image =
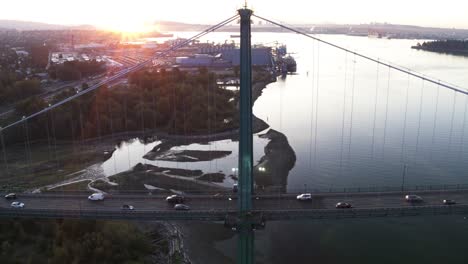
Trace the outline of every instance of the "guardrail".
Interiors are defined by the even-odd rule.
[[[154,221],[170,220],[174,221],[181,220],[219,221],[223,221],[226,217],[227,214],[235,214],[235,211],[223,210],[186,211],[163,210],[137,210],[133,211],[115,210],[78,210],[36,209],[28,209],[24,208],[20,209],[6,208],[2,208],[0,211],[0,218],[39,218],[60,219],[65,218],[82,219],[125,220]]]
[[[431,215],[435,216],[440,215],[459,215],[468,214],[468,205],[452,205],[450,206],[425,206],[405,207],[373,208],[351,209],[324,209],[302,210],[267,210],[253,211],[256,213],[261,213],[265,219],[271,221],[292,220],[309,219],[307,220],[334,219],[365,218],[392,217],[423,216],[427,216]]]
[[[397,186],[378,186],[356,187],[341,187],[319,188],[312,188],[306,185],[302,188],[284,190],[284,188],[280,186],[271,186],[263,188],[259,185],[254,191],[255,195],[281,195],[305,193],[319,194],[330,193],[370,193],[399,192],[411,192],[434,191],[445,191],[468,190],[468,184],[441,184],[439,185],[419,185]],[[105,192],[111,195],[160,195],[162,196],[175,193],[168,190],[113,190]],[[236,196],[236,194],[231,189],[227,188],[224,190],[209,191],[184,189],[179,191],[185,195],[215,195],[215,194]],[[89,195],[93,191],[63,191],[58,190],[54,191],[48,191],[41,194],[54,194],[61,195],[66,194],[83,195]],[[0,189],[0,193],[16,192],[20,192],[23,190],[12,187],[10,188],[4,188]]]
[[[0,218],[39,218],[60,219],[64,218],[81,219],[125,220],[152,221],[181,221],[188,220],[211,221],[224,221],[230,215],[236,215],[237,211],[227,210],[182,211],[166,210],[168,211],[156,210],[122,211],[88,210],[67,210],[45,209],[16,209],[6,208],[0,210]],[[251,211],[253,215],[261,215],[266,221],[303,220],[338,219],[363,218],[398,217],[437,215],[453,215],[468,214],[468,205],[453,205],[451,206],[427,206],[380,208],[346,209],[329,209],[273,210],[255,210]]]
[[[468,184],[461,185],[414,186],[414,188],[402,190],[395,187],[346,188],[313,190],[308,190],[313,196],[324,197],[353,196],[375,196],[417,194],[443,193],[468,192]],[[108,199],[164,199],[169,195],[175,193],[167,192],[133,191],[120,191],[118,192],[109,192],[105,194]],[[77,191],[53,191],[55,192],[33,193],[17,193],[17,197],[40,198],[52,198],[54,197],[66,199],[85,199],[93,192]],[[237,199],[237,193],[230,191],[222,191],[214,192],[208,191],[206,192],[189,192],[183,193],[184,197],[196,199],[209,199],[213,200],[220,199]],[[295,198],[297,194],[306,192],[298,190],[297,191],[288,193],[280,192],[256,191],[253,195],[252,199],[288,199]],[[0,190],[0,197],[8,193]]]

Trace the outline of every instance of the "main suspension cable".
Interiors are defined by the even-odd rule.
[[[348,49],[332,43],[310,35],[300,30],[293,28],[263,17],[253,14],[252,16],[263,20],[267,22],[288,30],[307,37],[318,41],[333,47],[353,54],[360,57],[379,64],[386,66],[390,68],[423,80],[440,86],[446,88],[450,89],[463,94],[468,95],[468,90],[465,89],[446,82],[443,82],[414,71],[410,69],[391,63],[387,62],[383,62],[378,59],[375,59],[371,57]]]

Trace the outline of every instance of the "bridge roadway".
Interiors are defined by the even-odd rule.
[[[72,218],[95,219],[161,220],[198,220],[221,221],[225,220],[227,215],[236,216],[237,199],[235,194],[226,193],[219,195],[187,195],[185,203],[190,206],[190,211],[175,211],[172,204],[166,203],[165,196],[157,195],[110,195],[103,201],[87,201],[87,195],[79,194],[19,194],[16,200],[25,203],[25,207],[21,209],[10,207],[12,200],[0,199],[0,217]],[[409,193],[397,192],[371,193],[345,193],[313,194],[312,201],[297,201],[294,194],[259,195],[254,197],[253,204],[253,214],[262,216],[266,220],[352,218],[367,217],[429,215],[450,214],[468,214],[468,190],[428,191],[411,192],[411,194],[419,194],[425,201],[421,203],[409,203],[404,200],[404,195]],[[336,209],[335,205],[339,202],[347,202],[353,205],[353,209]],[[441,204],[443,199],[455,199],[458,204],[449,206]],[[136,210],[126,211],[121,209],[122,204],[129,204],[134,206]]]

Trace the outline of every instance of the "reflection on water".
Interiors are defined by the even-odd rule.
[[[269,85],[254,105],[254,113],[269,124],[272,128],[286,135],[297,157],[295,166],[289,175],[288,190],[300,188],[305,184],[311,187],[368,186],[397,186],[401,185],[404,163],[408,166],[406,184],[416,185],[466,183],[468,169],[465,130],[466,97],[393,71],[362,60],[322,45],[318,48],[298,35],[286,34],[253,33],[253,43],[276,41],[287,44],[290,53],[294,51],[298,66],[298,74]],[[459,216],[449,217],[401,218],[342,220],[326,222],[284,222],[268,223],[265,231],[257,232],[255,244],[258,263],[381,263],[466,263],[464,247],[468,231],[466,220]],[[382,58],[434,77],[454,83],[462,87],[468,87],[468,58],[420,51],[409,49],[418,42],[414,40],[392,40],[330,35],[319,37],[378,58]],[[195,238],[188,244],[197,263],[234,263],[236,238],[220,240],[218,227],[205,227],[199,230],[204,236],[204,244]],[[230,33],[217,33],[209,37],[212,41],[225,41]],[[199,244],[208,246],[197,251]],[[218,230],[212,234],[209,230]]]
[[[285,80],[270,84],[254,106],[254,114],[267,121],[270,126],[286,135],[297,156],[297,162],[289,177],[288,190],[300,188],[305,184],[314,188],[369,186],[397,186],[401,184],[403,167],[407,163],[408,171],[405,184],[416,185],[466,183],[468,167],[466,161],[468,151],[464,134],[466,123],[465,117],[467,97],[394,71],[322,45],[318,48],[305,41],[298,41],[298,36],[290,35],[291,39],[286,41],[290,52],[297,52],[298,74],[289,76]],[[392,54],[389,58],[398,63],[439,78],[444,78],[461,86],[468,86],[468,76],[465,72],[468,64],[468,58],[451,56],[411,50],[410,46],[416,42],[409,40],[384,40],[339,36],[324,36],[336,43],[346,43],[372,54]],[[316,55],[319,49],[320,57]]]
[[[297,156],[297,161],[288,179],[288,190],[302,189],[305,184],[311,188],[386,186],[399,186],[402,182],[402,171],[406,163],[408,169],[404,183],[409,185],[450,184],[467,183],[468,163],[464,162],[467,158],[468,148],[464,134],[466,125],[466,107],[467,97],[394,71],[326,46],[313,44],[293,34],[254,33],[253,43],[269,43],[276,41],[287,44],[289,52],[294,52],[298,66],[298,74],[289,76],[269,85],[254,105],[254,113],[269,124],[272,128],[286,135]],[[342,36],[319,36],[336,43],[342,43],[376,57],[384,56],[396,63],[431,76],[449,81],[463,87],[468,85],[466,70],[468,58],[413,50],[409,48],[418,42],[414,40],[392,40]],[[192,164],[156,161],[152,162],[142,159],[143,154],[152,149],[156,143],[145,146],[135,140],[124,144],[104,166],[107,176],[125,170],[139,162],[193,169],[201,169],[205,172],[222,171],[228,175],[237,164],[237,142],[227,141],[212,142],[208,145],[179,146],[206,150],[213,149],[233,151],[230,156],[215,161]],[[266,141],[255,137],[254,154],[256,160],[262,156]],[[221,42],[229,38],[229,33],[216,33],[208,39]],[[178,37],[188,36],[192,33],[174,33]]]
[[[171,150],[190,150],[213,151],[231,151],[232,153],[226,157],[210,161],[190,162],[184,162],[162,161],[159,160],[153,161],[145,159],[142,157],[162,142],[158,141],[146,144],[136,138],[122,143],[116,149],[111,158],[110,158],[101,165],[106,176],[109,176],[126,171],[132,168],[138,163],[149,164],[161,167],[186,169],[193,170],[201,170],[205,173],[210,173],[223,172],[226,176],[236,173],[233,169],[237,167],[238,157],[238,141],[224,140],[210,142],[206,144],[191,144],[172,147]],[[266,145],[267,140],[254,135],[254,144],[256,147],[254,153],[254,161],[258,160],[264,155],[262,146]],[[234,182],[230,177],[226,177],[222,185],[230,188]]]

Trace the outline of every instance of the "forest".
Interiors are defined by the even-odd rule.
[[[452,54],[457,55],[468,55],[468,41],[456,40],[439,40],[435,41],[431,41],[420,43],[419,43],[415,46],[411,47],[414,49],[417,49],[436,52]]]
[[[31,140],[38,140],[52,138],[70,140],[80,140],[104,136],[122,132],[142,132],[155,130],[172,134],[189,135],[195,135],[226,131],[238,127],[238,119],[236,92],[219,88],[216,83],[217,76],[206,69],[201,68],[197,73],[191,73],[183,72],[176,69],[171,71],[148,71],[144,70],[130,74],[128,85],[115,86],[110,89],[104,86],[35,118],[27,122],[27,129],[22,125],[6,130],[4,134],[7,143],[21,142],[27,137]],[[16,120],[43,109],[48,105],[42,98],[33,97],[16,105]],[[52,103],[58,102],[76,93],[74,89],[68,89],[57,95],[52,99]]]
[[[22,219],[10,219],[0,221],[0,263],[6,264],[21,263],[47,264],[80,263],[150,263],[150,256],[156,250],[151,243],[148,237],[131,223],[89,220],[44,220]]]

